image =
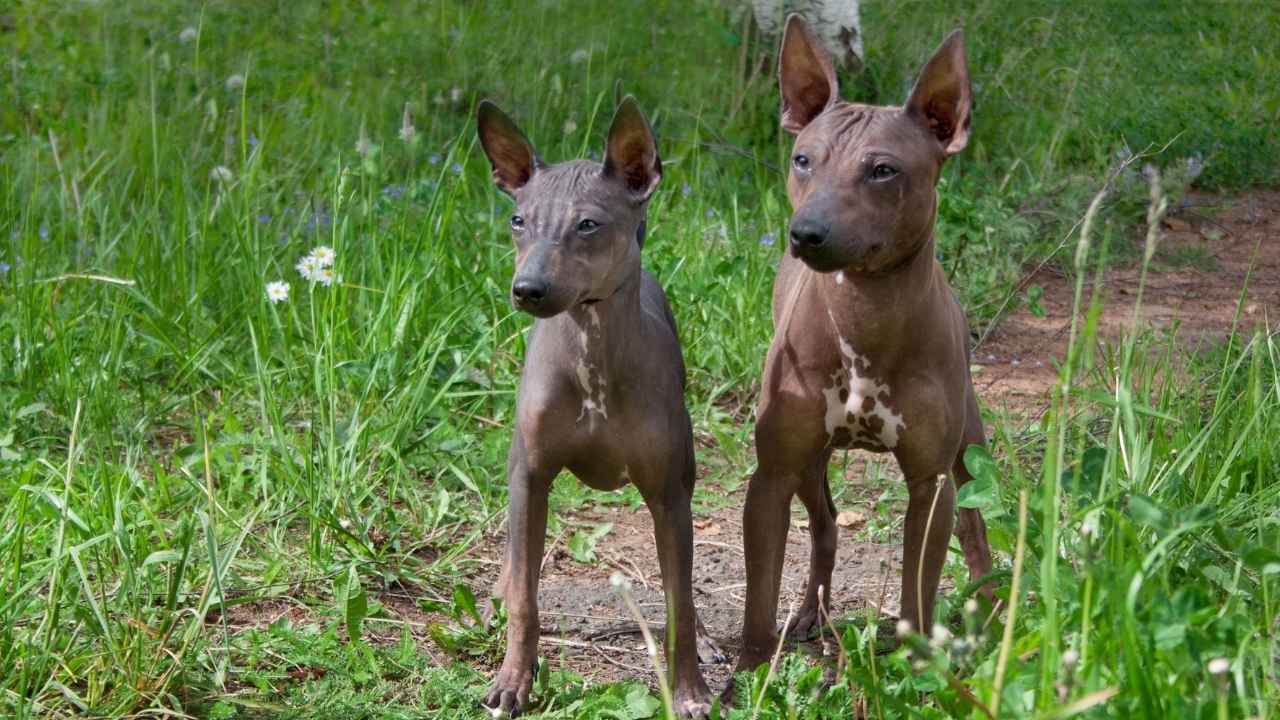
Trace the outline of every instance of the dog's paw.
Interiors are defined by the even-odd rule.
[[[530,667],[520,670],[511,671],[504,665],[486,693],[483,703],[493,718],[507,718],[517,716],[529,707],[529,700],[535,673],[534,668]]]
[[[795,615],[784,631],[787,639],[794,641],[807,641],[817,634],[821,626],[820,617],[816,603],[812,607],[807,602]]]
[[[704,720],[709,717],[711,709],[711,693],[704,683],[698,682],[694,687],[678,688],[675,694],[674,700],[675,710],[680,718],[690,718],[694,720]]]
[[[728,662],[728,657],[715,640],[715,639],[705,632],[699,631],[696,635],[696,649],[699,662],[703,664],[718,664]]]

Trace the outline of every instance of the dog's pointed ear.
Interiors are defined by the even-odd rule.
[[[512,195],[527,183],[542,164],[527,139],[518,127],[496,104],[485,100],[480,103],[477,112],[477,130],[480,142],[492,168],[494,183],[507,194]]]
[[[606,176],[615,178],[622,182],[637,202],[643,202],[652,195],[662,175],[661,163],[652,130],[633,97],[628,95],[619,103],[608,132],[603,172]]]
[[[963,31],[958,29],[948,36],[924,67],[905,105],[906,112],[918,121],[938,140],[945,155],[955,155],[966,146],[970,135],[972,95],[965,53]]]
[[[613,91],[613,105],[616,109],[621,104],[625,96],[623,82],[621,78],[616,79]]]
[[[828,55],[813,35],[802,15],[793,12],[787,19],[779,57],[779,82],[782,98],[781,127],[796,135],[838,98],[838,81],[834,67]]]

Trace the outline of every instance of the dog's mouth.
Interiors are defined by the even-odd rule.
[[[812,270],[821,273],[831,273],[847,268],[849,264],[840,262],[834,255],[825,248],[797,248],[794,244],[791,248],[792,255],[801,261]]]

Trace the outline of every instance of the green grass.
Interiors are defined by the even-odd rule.
[[[411,636],[378,605],[388,589],[437,604],[468,624],[452,593],[488,559],[472,550],[504,511],[504,462],[526,321],[505,300],[512,258],[502,199],[473,140],[472,109],[480,96],[500,101],[552,161],[599,151],[616,79],[637,96],[659,132],[666,174],[652,206],[646,264],[664,282],[678,318],[691,377],[689,404],[699,435],[715,439],[698,507],[722,506],[753,465],[747,421],[769,332],[768,295],[788,213],[779,170],[788,151],[771,77],[755,69],[774,46],[744,34],[741,16],[717,3],[475,3],[450,0],[413,3],[17,3],[0,20],[0,588],[0,715],[20,717],[181,713],[197,716],[476,716],[488,666]],[[1117,692],[1086,715],[1276,716],[1277,435],[1280,367],[1273,337],[1247,329],[1212,356],[1185,356],[1177,341],[1135,337],[1112,354],[1096,354],[1084,310],[1067,404],[1031,427],[989,416],[1000,488],[975,498],[993,514],[992,537],[1006,569],[1020,538],[1025,557],[1019,595],[998,704],[1004,716],[1039,717],[1098,692]],[[1276,8],[1263,4],[998,3],[970,0],[942,11],[923,3],[865,2],[869,70],[845,81],[846,96],[893,104],[947,27],[965,24],[976,91],[974,142],[946,171],[939,216],[942,259],[978,325],[990,319],[1028,261],[1053,253],[1078,278],[1096,265],[1072,267],[1073,225],[1119,151],[1173,144],[1154,159],[1181,193],[1188,157],[1203,165],[1199,185],[1229,191],[1278,181]],[[771,680],[760,717],[829,717],[859,703],[873,716],[975,714],[949,677],[989,707],[1000,671],[1001,620],[988,627],[972,648],[874,654],[875,625],[854,621],[844,635],[847,660],[833,690],[818,691],[809,662],[790,657]],[[550,674],[540,681],[544,717],[645,716],[658,708],[637,686],[600,686]],[[1098,237],[1118,247],[1145,210],[1145,184],[1126,174],[1098,215]],[[335,248],[340,284],[309,288],[292,268],[316,244]],[[274,602],[307,610],[249,630],[230,625],[229,610]],[[567,481],[553,499],[560,510],[602,500]],[[268,304],[263,285],[281,278],[293,284],[288,302]],[[498,636],[472,629],[460,647],[493,652]],[[410,143],[397,137],[406,102],[416,131]],[[941,616],[970,623],[952,594]],[[1027,492],[1028,528],[1019,533],[1016,503]],[[1226,677],[1206,672],[1214,657],[1232,660]],[[1081,658],[1071,672],[1061,662],[1068,648]]]

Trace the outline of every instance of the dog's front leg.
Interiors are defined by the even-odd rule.
[[[947,475],[928,474],[924,476],[907,477],[909,497],[905,526],[901,604],[900,618],[911,623],[914,630],[927,634],[932,630],[934,603],[954,524],[955,486]]]
[[[507,647],[503,662],[484,699],[484,704],[493,710],[515,715],[527,708],[536,668],[539,633],[537,594],[542,556],[544,552],[550,482],[556,473],[533,473],[528,466],[527,459],[517,431],[508,462],[509,503],[508,518],[508,539],[503,594],[508,612]]]
[[[785,632],[790,639],[804,641],[823,625],[822,612],[830,612],[831,581],[834,568],[838,537],[836,514],[827,476],[829,462],[832,452],[829,448],[824,450],[806,475],[798,494],[807,511],[809,520],[811,544],[809,574],[802,603]]]
[[[684,483],[675,480],[663,483],[661,491],[644,493],[653,521],[666,603],[667,645],[668,665],[672,668],[675,709],[681,717],[705,718],[709,713],[711,694],[698,668],[696,611],[692,591],[692,569],[693,541],[690,496]],[[636,485],[642,488],[647,484],[640,480]]]

